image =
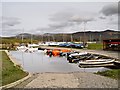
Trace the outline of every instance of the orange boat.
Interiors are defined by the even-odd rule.
[[[61,51],[63,53],[67,52],[71,52],[71,50],[67,49],[53,49],[52,51],[52,55],[55,56],[60,56]],[[49,54],[49,49],[48,52]]]
[[[64,53],[65,52],[71,52],[71,50],[67,49],[62,49],[60,50]]]
[[[59,56],[60,52],[61,51],[57,49],[53,49],[55,50],[52,50],[52,55],[55,56]]]

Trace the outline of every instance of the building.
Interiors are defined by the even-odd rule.
[[[103,40],[103,50],[107,50],[120,51],[120,39],[106,39],[108,40]]]

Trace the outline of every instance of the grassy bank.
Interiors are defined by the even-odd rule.
[[[100,72],[94,73],[96,74],[109,77],[115,79],[120,79],[120,69],[111,69],[113,70],[109,70]]]
[[[0,50],[0,86],[2,86],[2,52]]]
[[[87,49],[98,50],[102,50],[103,48],[103,44],[97,43],[91,43],[93,44],[88,44],[88,45]]]
[[[14,66],[14,65],[10,60],[6,53],[3,51],[2,52],[2,60],[1,59],[0,62],[2,61],[2,81],[2,85],[5,85],[16,81],[23,78],[24,77],[28,75],[28,73],[22,71],[18,66]]]

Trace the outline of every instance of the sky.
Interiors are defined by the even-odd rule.
[[[22,33],[40,34],[47,33],[72,33],[82,31],[103,31],[107,29],[116,30],[118,30],[118,14],[119,16],[118,9],[118,2],[113,2],[110,0],[111,2],[96,2],[93,0],[95,2],[79,2],[76,0],[74,2],[71,0],[69,0],[69,2],[60,2],[56,2],[53,0],[51,1],[53,2],[47,2],[49,1],[45,0],[45,2],[36,2],[32,0],[24,2],[19,2],[21,1],[16,2],[15,0],[6,0],[1,2],[0,5],[0,12],[2,12],[0,15],[0,30],[1,28],[0,36],[13,36]]]

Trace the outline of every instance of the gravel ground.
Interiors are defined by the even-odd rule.
[[[81,72],[77,72],[75,73],[40,73],[36,79],[35,79],[25,86],[25,88],[118,88],[118,81],[113,79],[102,76],[97,75],[92,73]]]
[[[73,73],[74,76],[78,79],[79,85],[78,87],[81,88],[117,88],[118,86],[118,81],[110,78],[98,75],[91,73]]]
[[[71,74],[65,74],[57,73],[59,74],[55,73],[57,74],[53,73],[40,73],[42,74],[38,74],[40,75],[34,80],[27,85],[26,84],[26,88],[77,88],[79,84],[78,81],[78,79],[73,76],[75,75]]]

